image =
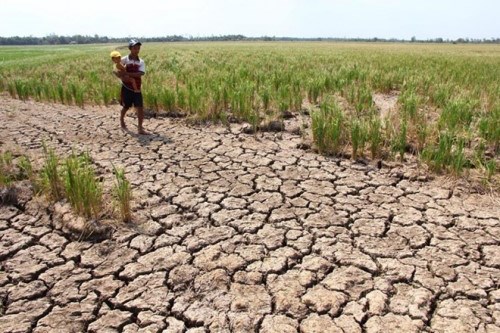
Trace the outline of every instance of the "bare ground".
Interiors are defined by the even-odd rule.
[[[123,166],[134,187],[134,224],[116,226],[106,239],[78,240],[61,221],[69,222],[63,204],[49,210],[39,199],[27,197],[17,205],[0,207],[0,332],[297,332],[307,333],[320,332],[500,332],[500,215],[498,195],[476,195],[446,179],[427,177],[414,162],[403,166],[387,163],[378,166],[319,156],[297,148],[302,138],[289,132],[254,136],[241,133],[239,125],[229,128],[188,126],[185,122],[164,118],[144,121],[151,136],[136,136],[135,118],[126,118],[131,132],[119,130],[118,106],[103,108],[80,108],[14,100],[0,96],[0,138],[2,150],[11,149],[39,158],[43,140],[63,157],[73,150],[89,152],[109,188],[112,180],[112,165]]]

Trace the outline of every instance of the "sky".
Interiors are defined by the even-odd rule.
[[[43,37],[52,34],[67,36],[76,35],[96,35],[114,37],[156,37],[174,35],[198,37],[240,34],[249,37],[267,36],[312,38],[321,37],[354,38],[379,38],[416,39],[500,38],[500,0],[305,0],[140,0],[136,2],[108,0],[63,1],[59,0],[1,0],[0,37],[23,36]]]

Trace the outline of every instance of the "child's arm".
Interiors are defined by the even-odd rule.
[[[126,67],[121,63],[121,59],[119,57],[115,57],[113,58],[112,59],[113,63],[115,63],[115,68],[120,71],[126,71]]]
[[[116,64],[116,68],[120,70],[121,71],[126,71],[126,67],[120,62],[117,62]]]

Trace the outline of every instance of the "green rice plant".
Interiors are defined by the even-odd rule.
[[[201,111],[202,101],[202,93],[200,89],[190,82],[188,85],[187,94],[188,109],[192,114],[196,114],[200,112]]]
[[[296,112],[298,112],[301,110],[303,101],[303,95],[301,89],[300,82],[295,82],[293,85],[292,89],[291,102],[291,109]]]
[[[403,160],[404,158],[404,153],[406,152],[407,142],[407,136],[408,122],[406,118],[402,118],[400,122],[398,131],[392,141],[392,151],[398,153],[399,153],[400,159]]]
[[[21,156],[18,161],[17,165],[19,169],[19,178],[22,179],[29,179],[34,180],[34,173],[32,164],[29,158],[25,156]]]
[[[43,98],[43,86],[40,84],[35,83],[33,86],[33,95],[36,101],[41,101]]]
[[[74,100],[73,99],[73,95],[71,90],[67,88],[65,89],[64,90],[64,98],[65,104],[72,105]]]
[[[9,169],[13,167],[13,156],[12,152],[8,151],[5,152],[0,154],[0,166],[3,168],[7,168]]]
[[[208,87],[208,95],[204,99],[204,105],[202,108],[202,112],[208,113],[206,119],[210,119],[214,121],[220,118],[220,114],[224,112],[223,99],[223,92],[222,88],[218,85],[214,83]]]
[[[222,92],[221,93],[222,103],[222,107],[223,111],[226,111],[229,107],[230,100],[230,96],[228,88],[226,86],[222,86],[221,88]]]
[[[176,91],[176,96],[177,104],[180,109],[185,109],[187,105],[186,98],[187,93],[185,88],[180,88],[182,87],[177,86]]]
[[[489,159],[488,161],[485,155],[486,147],[484,140],[482,140],[477,146],[475,150],[474,149],[473,164],[476,169],[480,169],[484,171],[485,177],[484,182],[490,182],[493,177],[497,171],[497,164],[495,159]]]
[[[465,141],[463,138],[457,136],[450,132],[446,131],[447,132],[441,132],[439,138],[437,145],[433,144],[426,147],[423,152],[422,155],[423,160],[427,162],[434,171],[444,171],[448,169],[456,175],[462,174],[464,168],[468,162],[464,153]]]
[[[9,94],[12,98],[16,98],[16,92],[15,83],[13,82],[8,82],[7,85],[7,89]]]
[[[15,80],[14,84],[17,95],[18,98],[24,101],[28,99],[30,94],[29,86],[28,85],[25,81],[21,80]]]
[[[468,129],[471,124],[473,120],[474,114],[474,108],[476,103],[465,98],[458,98],[449,101],[445,106],[443,110],[440,115],[439,121],[439,125],[441,130],[448,129],[452,131],[459,130]]]
[[[451,156],[450,165],[452,172],[456,175],[460,175],[462,172],[464,168],[466,161],[466,159],[464,153],[464,142],[465,142],[463,138],[459,138],[455,144],[455,146]]]
[[[49,148],[43,143],[43,148],[45,160],[41,170],[41,186],[47,197],[54,201],[58,201],[63,198],[64,194],[64,190],[62,181],[61,176],[59,170],[59,159],[56,155],[53,149]]]
[[[394,89],[394,84],[392,76],[388,75],[379,71],[374,71],[371,78],[371,84],[373,88],[383,93],[388,93]]]
[[[357,112],[359,113],[363,111],[367,112],[371,111],[374,105],[371,89],[366,85],[361,85],[359,88],[358,92],[357,99],[355,106]]]
[[[447,104],[451,97],[452,96],[453,86],[449,84],[440,84],[442,85],[438,85],[431,96],[431,100],[435,106],[442,108],[443,107]]]
[[[382,148],[381,146],[383,141],[382,134],[382,130],[381,121],[379,117],[373,117],[369,123],[368,135],[368,139],[370,147],[371,158],[374,159],[380,156]]]
[[[67,87],[67,92],[68,96],[71,96],[70,98],[68,97],[67,98],[68,100],[75,101],[76,104],[77,92],[77,88],[75,83],[72,82],[71,81]]]
[[[427,162],[434,171],[440,171],[444,169],[448,165],[451,158],[451,152],[453,144],[453,137],[447,132],[442,132],[440,134],[437,146],[433,144],[425,148],[422,154],[422,158]]]
[[[59,102],[58,101],[58,99],[56,91],[53,86],[46,83],[45,82],[42,86],[42,90],[44,98],[44,100],[55,103]]]
[[[112,93],[112,92],[107,85],[103,83],[102,85],[101,83],[101,93],[102,103],[106,106],[107,106],[111,103],[113,94]]]
[[[243,82],[239,87],[237,87],[232,96],[231,108],[235,116],[243,120],[251,122],[255,114],[253,110],[253,87],[251,83],[247,82]]]
[[[94,169],[92,168],[88,154],[78,156],[73,152],[65,161],[64,180],[64,184],[66,196],[69,202],[77,214],[81,215],[87,218],[93,218],[97,219],[101,213],[103,205],[102,194],[102,187],[95,175]]]
[[[491,180],[496,173],[498,169],[496,161],[493,158],[485,163],[486,176],[486,180],[488,181],[492,181]]]
[[[416,126],[417,144],[417,149],[418,151],[422,151],[425,147],[427,140],[429,136],[429,130],[430,132],[429,126],[427,122],[423,117],[419,117],[419,119],[417,122]]]
[[[351,131],[352,157],[353,159],[357,159],[360,155],[362,156],[368,136],[367,130],[365,124],[357,119],[351,119],[350,127]]]
[[[160,98],[160,104],[164,110],[169,111],[173,111],[175,110],[176,98],[175,93],[174,91],[167,88],[164,88],[161,93]]]
[[[400,110],[405,118],[406,116],[407,118],[412,120],[416,119],[418,114],[419,101],[419,97],[414,91],[410,90],[406,91],[399,96],[398,100],[401,106]]]
[[[262,102],[262,107],[265,112],[270,109],[271,95],[270,87],[266,86],[267,87],[263,87],[261,93],[260,91],[260,95]]]
[[[74,97],[75,104],[81,108],[85,107],[84,106],[85,96],[85,90],[83,87],[79,86],[75,86]]]
[[[154,112],[158,112],[159,108],[159,99],[158,101],[159,96],[158,96],[154,93],[150,91],[144,91],[143,94],[144,101],[144,105],[148,108],[152,109]]]
[[[318,79],[311,79],[310,81],[309,79],[308,90],[308,99],[310,103],[314,104],[318,104],[320,96],[321,96],[323,83]]]
[[[63,86],[62,83],[58,83],[56,88],[57,94],[58,99],[61,104],[65,104],[65,91]]]
[[[494,151],[498,152],[500,148],[500,105],[498,105],[490,112],[482,115],[479,121],[478,126],[480,136],[492,145]]]
[[[113,188],[113,195],[115,203],[119,210],[120,214],[120,219],[124,222],[130,222],[132,218],[131,207],[131,203],[132,195],[130,183],[125,176],[125,172],[123,168],[119,168],[113,167],[116,181]]]
[[[33,170],[32,165],[29,159],[25,156],[21,156],[17,159],[17,163],[14,163],[14,159],[13,154],[9,151],[5,151],[7,152],[0,153],[0,185],[8,185],[17,180],[33,179]]]
[[[290,91],[288,86],[281,86],[278,92],[278,110],[281,115],[284,112],[289,110],[292,103],[291,102],[292,98],[291,97]]]
[[[339,106],[335,100],[326,100],[320,104],[320,110],[312,113],[312,127],[313,139],[320,153],[327,154],[338,154],[344,141],[344,116]]]
[[[359,85],[359,84],[354,83],[349,86],[344,88],[343,94],[351,105],[355,108],[356,112],[359,116],[371,113],[374,105],[371,89],[367,85],[363,84]]]

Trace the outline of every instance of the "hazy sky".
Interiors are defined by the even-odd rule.
[[[201,36],[240,34],[253,37],[265,36],[314,37],[412,38],[425,39],[441,37],[446,39],[469,38],[500,38],[500,0],[307,0],[162,0],[115,1],[105,0],[64,1],[58,0],[1,0],[0,36],[45,36],[52,33],[59,35],[97,35],[113,37],[148,37],[172,35]]]

